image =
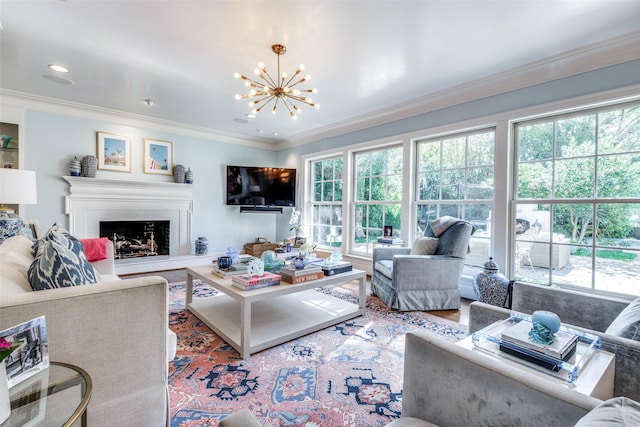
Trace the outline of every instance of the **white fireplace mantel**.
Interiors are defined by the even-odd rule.
[[[191,228],[193,205],[192,185],[166,182],[133,181],[125,180],[65,176],[61,177],[69,184],[69,194],[65,198],[65,213],[69,215],[69,231],[78,238],[99,237],[99,225],[101,221],[170,221],[170,249],[169,260],[192,255],[191,248]],[[150,256],[146,262],[157,263],[160,259],[152,260]]]

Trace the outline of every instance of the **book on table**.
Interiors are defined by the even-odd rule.
[[[281,274],[285,274],[289,276],[300,276],[313,273],[321,272],[322,270],[320,266],[316,265],[307,265],[301,269],[296,269],[295,267],[287,266],[282,267],[280,271]]]
[[[281,281],[277,280],[278,281],[269,282],[265,282],[257,284],[246,285],[239,282],[233,281],[232,282],[232,286],[236,287],[243,290],[251,290],[263,288],[273,286],[280,285]]]
[[[529,332],[532,327],[532,323],[523,319],[501,333],[501,339],[504,343],[515,345],[517,351],[517,346],[521,347],[530,351],[536,352],[559,360],[566,361],[575,353],[578,339],[578,336],[569,332],[561,330],[554,333],[554,341],[550,344],[543,344],[535,341],[529,337]]]
[[[230,267],[225,269],[221,268],[216,265],[214,265],[212,269],[212,273],[217,276],[224,278],[226,278],[238,275],[247,274],[247,266],[244,264],[235,264]]]
[[[279,274],[269,272],[265,272],[259,276],[252,276],[247,274],[232,276],[232,284],[236,285],[241,285],[241,287],[248,288],[253,286],[264,285],[266,284],[267,286],[280,284],[279,283],[281,279],[281,275]]]
[[[325,264],[321,266],[323,272],[325,276],[330,276],[346,272],[352,271],[352,265],[350,262],[342,261],[335,264],[329,265]]]
[[[321,269],[316,272],[308,273],[296,276],[289,275],[281,271],[280,273],[283,281],[293,284],[302,283],[315,280],[321,279],[325,276]]]
[[[403,240],[398,238],[388,237],[381,237],[376,241],[380,244],[390,244],[388,245],[397,244],[403,244]]]

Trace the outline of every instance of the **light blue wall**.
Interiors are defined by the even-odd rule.
[[[69,174],[68,165],[73,156],[96,155],[96,131],[102,131],[117,134],[130,135],[132,143],[132,172],[128,173],[101,170],[97,171],[97,178],[172,182],[174,178],[163,175],[151,175],[143,173],[143,138],[149,138],[173,142],[174,163],[190,168],[194,174],[194,208],[192,220],[192,243],[199,236],[208,236],[210,253],[224,252],[227,246],[233,245],[239,247],[259,236],[273,240],[276,236],[276,220],[285,215],[240,213],[238,207],[226,207],[225,201],[226,164],[256,165],[257,158],[261,166],[275,165],[276,160],[274,152],[239,145],[207,140],[176,134],[120,125],[116,122],[101,121],[26,110],[24,136],[25,140],[24,168],[37,171],[38,205],[26,205],[26,218],[38,220],[44,230],[56,221],[68,226],[68,219],[64,211],[64,196],[68,194],[68,184],[60,177]]]
[[[432,128],[448,124],[539,105],[619,88],[640,84],[640,60],[629,62],[521,89],[465,103],[366,129],[341,135],[279,152],[278,157],[280,162],[291,162],[292,158],[345,146]]]
[[[227,207],[224,202],[224,167],[228,164],[258,165],[279,165],[298,168],[302,172],[300,160],[303,155],[453,123],[494,114],[633,85],[640,84],[640,60],[622,64],[438,110],[390,123],[342,135],[274,153],[270,151],[141,128],[119,125],[116,119],[112,122],[95,120],[31,111],[25,113],[25,146],[24,168],[38,171],[38,206],[26,206],[26,218],[39,220],[43,228],[56,221],[68,224],[64,210],[64,195],[68,194],[68,186],[60,177],[68,174],[68,162],[76,155],[96,154],[96,131],[130,135],[133,143],[133,171],[129,174],[107,171],[98,171],[98,176],[103,178],[172,181],[169,177],[144,174],[142,168],[143,138],[173,141],[175,162],[191,168],[194,173],[194,190],[193,239],[201,235],[210,238],[210,251],[222,251],[229,245],[239,246],[259,236],[275,241],[281,240],[289,235],[289,209],[285,209],[284,215],[239,213],[238,208]],[[301,201],[303,179],[298,177],[298,197]]]

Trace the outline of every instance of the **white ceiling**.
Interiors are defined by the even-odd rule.
[[[5,94],[18,92],[187,124],[195,128],[269,143],[289,140],[359,120],[441,91],[596,43],[640,31],[640,0],[519,1],[515,0],[475,1],[444,0],[414,1],[174,1],[0,0],[0,86]],[[234,71],[250,75],[260,60],[271,70],[276,69],[276,56],[270,49],[275,42],[287,45],[287,53],[281,57],[281,70],[292,73],[301,62],[312,77],[310,86],[319,88],[313,99],[321,105],[319,111],[306,106],[298,121],[292,121],[283,110],[274,116],[267,110],[247,123],[238,123],[250,111],[245,101],[236,101],[233,96],[246,90],[240,81],[233,78]],[[57,62],[71,69],[69,74],[57,75],[46,66]],[[73,84],[59,84],[45,77],[69,79]],[[152,98],[154,106],[147,106],[143,100]]]

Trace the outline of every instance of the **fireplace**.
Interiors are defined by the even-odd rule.
[[[115,259],[123,259],[163,255],[169,255],[170,251],[170,221],[100,221],[100,237],[107,237],[114,243],[115,253]]]
[[[191,219],[193,207],[192,185],[164,182],[132,181],[113,179],[70,177],[64,177],[69,184],[69,194],[65,198],[66,212],[69,216],[69,231],[78,238],[105,236],[112,239],[114,232],[131,243],[115,243],[128,248],[126,253],[116,261],[116,274],[124,274],[180,268],[202,262],[200,258],[192,254]],[[149,230],[132,232],[126,236],[119,230],[101,230],[101,224],[106,222],[153,224],[153,249],[147,241],[150,237]],[[132,247],[141,253],[135,256],[132,255]],[[157,224],[163,222],[169,224],[166,228]]]

